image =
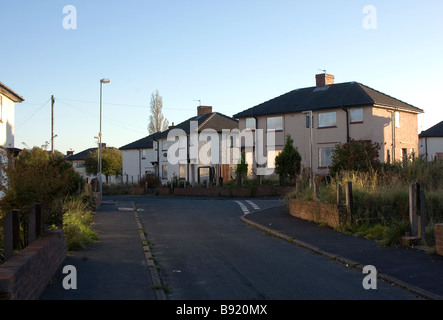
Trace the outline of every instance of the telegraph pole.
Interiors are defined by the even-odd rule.
[[[51,99],[51,154],[54,155],[54,106],[55,100],[54,102],[54,97],[52,94]]]

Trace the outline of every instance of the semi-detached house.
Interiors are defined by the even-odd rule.
[[[357,82],[334,83],[334,76],[326,73],[316,75],[316,86],[297,89],[245,110],[232,116],[239,120],[239,129],[254,132],[263,129],[265,133],[273,132],[273,141],[266,141],[266,133],[261,143],[264,150],[257,150],[253,147],[245,147],[247,162],[253,162],[253,167],[257,168],[254,155],[259,152],[268,157],[265,166],[270,169],[274,168],[274,159],[282,150],[288,134],[294,141],[294,145],[300,153],[302,158],[302,165],[312,169],[317,174],[327,176],[333,150],[337,144],[341,144],[351,140],[364,140],[379,143],[381,147],[379,155],[381,161],[387,163],[404,159],[412,154],[418,154],[418,114],[424,113],[421,109],[362,84]],[[256,140],[254,146],[258,144]]]

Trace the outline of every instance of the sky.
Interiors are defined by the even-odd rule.
[[[63,153],[70,151],[78,152],[97,146],[97,137],[100,131],[100,79],[109,78],[112,82],[103,85],[102,124],[102,142],[117,149],[148,135],[151,95],[157,91],[163,99],[163,113],[168,122],[177,124],[196,115],[198,104],[212,106],[214,111],[230,116],[295,89],[315,86],[315,75],[325,70],[334,75],[336,83],[356,81],[424,110],[419,117],[419,133],[443,120],[442,78],[443,64],[443,0],[409,1],[372,1],[234,0],[163,0],[123,1],[81,0],[12,1],[0,0],[0,27],[2,31],[0,57],[0,81],[25,98],[25,102],[15,104],[15,148],[42,146],[51,142],[51,96],[54,95],[54,148]]]

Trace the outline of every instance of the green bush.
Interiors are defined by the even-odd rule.
[[[93,230],[92,225],[94,218],[94,214],[88,202],[85,203],[82,198],[77,197],[65,201],[63,208],[63,228],[67,243],[68,250],[82,250],[92,243],[97,240],[97,233]]]

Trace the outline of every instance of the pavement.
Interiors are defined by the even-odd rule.
[[[96,213],[94,226],[98,233],[100,240],[94,243],[84,250],[76,252],[70,252],[54,278],[42,294],[39,300],[166,300],[166,296],[161,285],[137,211],[132,210],[134,214],[134,219],[129,219],[119,211],[115,211],[115,203],[111,206],[104,200]],[[348,267],[362,270],[365,265],[375,266],[379,278],[410,291],[425,299],[436,300],[443,300],[443,256],[414,247],[382,247],[375,241],[339,232],[331,228],[323,226],[291,216],[284,205],[255,211],[240,217],[243,222],[275,236],[330,258]],[[65,284],[68,280],[68,275],[76,277],[77,288],[88,288],[83,290],[65,289]],[[67,265],[75,266],[76,274],[63,273],[62,268]]]

